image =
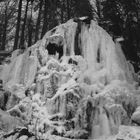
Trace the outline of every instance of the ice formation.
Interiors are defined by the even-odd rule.
[[[23,53],[18,50],[15,51],[12,55],[10,64],[4,64],[0,76],[3,81],[3,88],[12,93],[7,101],[6,112],[9,116],[17,118],[23,123],[25,128],[37,139],[59,139],[63,138],[72,139],[92,139],[111,136],[118,133],[120,125],[127,125],[131,124],[131,117],[137,106],[139,106],[139,102],[136,97],[136,88],[137,84],[135,81],[135,74],[130,63],[127,62],[119,44],[114,43],[112,39],[107,32],[100,27],[93,21],[87,18],[83,18],[79,19],[73,19],[64,24],[58,26],[46,33],[42,40],[39,41],[34,45],[29,48]]]

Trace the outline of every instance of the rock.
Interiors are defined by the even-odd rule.
[[[132,114],[131,119],[133,122],[139,125],[140,125],[140,106],[138,107],[137,107],[135,112]]]
[[[8,110],[12,108],[19,103],[20,100],[21,99],[14,94],[10,94],[12,95],[10,96],[8,101],[6,105],[6,109]]]
[[[28,140],[28,136],[24,135],[26,136],[22,136],[18,139],[21,140]]]
[[[7,138],[2,139],[5,140],[13,140],[14,138],[14,136],[11,136]]]
[[[32,108],[31,103],[31,101],[29,97],[24,98],[23,100],[18,103],[20,104],[18,104],[12,108],[6,111],[11,115],[11,116],[20,118],[25,121],[28,122],[29,122],[31,118],[31,112],[32,114],[31,110],[32,112],[31,106]]]
[[[32,137],[28,138],[28,140],[36,140],[36,138],[35,137]]]
[[[115,136],[119,139],[128,140],[139,140],[140,138],[140,127],[134,126],[129,126],[121,125],[119,128],[119,133]]]
[[[11,116],[6,112],[5,112],[1,110],[0,111],[0,129],[5,132],[8,132],[13,130],[19,127],[23,127],[24,125],[22,121],[21,120]]]
[[[16,140],[18,135],[18,133],[13,132],[12,134],[8,134],[3,136],[4,140]]]
[[[6,107],[10,97],[11,93],[7,91],[5,91],[2,89],[0,89],[0,109],[5,110],[6,110]]]
[[[44,91],[44,97],[47,98],[52,98],[56,93],[58,88],[58,84],[60,77],[59,79],[60,76],[56,73],[57,74],[53,73],[49,76],[49,78],[45,80],[43,80],[44,89],[43,87]]]

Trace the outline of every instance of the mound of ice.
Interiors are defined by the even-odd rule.
[[[120,125],[131,125],[131,117],[136,108],[139,104],[136,93],[136,83],[134,79],[134,72],[131,65],[127,62],[119,44],[115,44],[107,33],[93,21],[87,22],[85,17],[84,19],[70,20],[67,23],[60,25],[46,33],[42,40],[39,41],[34,45],[29,48],[23,53],[13,53],[10,64],[5,64],[1,73],[1,78],[3,81],[4,89],[11,92],[11,96],[7,102],[8,107],[6,111],[13,117],[24,120],[24,125],[28,134],[26,138],[30,136],[34,139],[94,139],[104,137],[109,137],[112,135],[117,135]],[[17,132],[18,134],[23,130]]]

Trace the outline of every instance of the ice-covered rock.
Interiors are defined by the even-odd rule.
[[[7,106],[7,104],[11,95],[12,94],[8,91],[4,91],[3,89],[0,89],[0,109],[5,110],[6,110]]]
[[[133,122],[139,125],[140,125],[140,106],[138,106],[135,111],[132,115],[131,119],[132,119]]]
[[[1,110],[0,111],[0,130],[2,130],[4,132],[9,132],[19,127],[23,127],[24,125],[24,124],[21,119],[20,119],[10,116],[10,114]]]

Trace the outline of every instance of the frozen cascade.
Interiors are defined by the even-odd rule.
[[[13,59],[11,63],[7,66],[6,65],[3,69],[2,76],[1,80],[2,78],[5,88],[11,91],[12,92],[18,88],[18,86],[24,86],[25,90],[26,89],[31,86],[32,82],[33,83],[37,68],[37,63],[38,61],[36,55],[32,56],[29,56],[29,54],[30,50],[27,51],[23,54],[19,55]]]
[[[56,27],[46,33],[42,40],[39,41],[22,53],[17,49],[12,55],[10,64],[4,64],[1,69],[0,77],[3,81],[4,89],[10,91],[11,95],[8,99],[6,109],[10,116],[18,118],[25,122],[25,126],[28,126],[28,130],[41,139],[53,139],[54,135],[58,139],[64,137],[68,139],[93,139],[103,137],[107,137],[111,135],[117,135],[120,125],[126,125],[131,124],[131,116],[136,107],[140,105],[135,96],[136,90],[134,77],[134,73],[132,70],[132,66],[127,62],[119,44],[115,44],[109,34],[100,27],[93,21],[87,18],[81,18],[77,19],[72,19],[67,22]]]

